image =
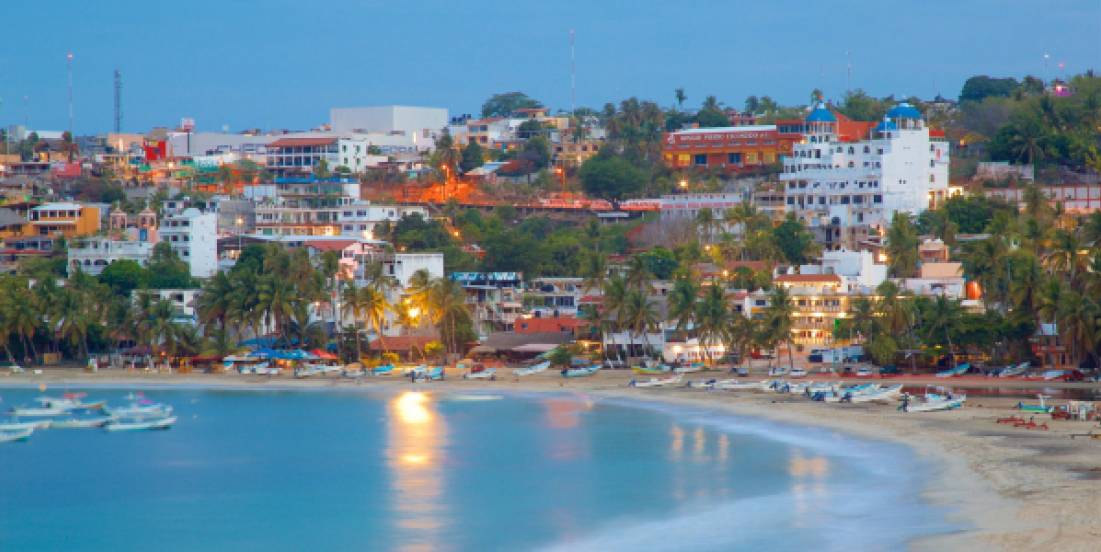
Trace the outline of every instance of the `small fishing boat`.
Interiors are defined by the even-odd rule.
[[[35,428],[24,428],[26,429],[11,431],[0,431],[0,443],[7,442],[26,441],[33,433]]]
[[[950,397],[941,395],[931,394],[926,394],[925,401],[917,404],[909,404],[906,409],[907,412],[926,412],[950,410],[954,409],[961,408],[966,400],[966,396],[954,396]]]
[[[82,429],[102,427],[115,419],[110,416],[100,416],[100,417],[80,419],[81,418],[73,418],[62,420],[57,420],[53,421],[50,427],[61,429]]]
[[[639,381],[632,379],[628,384],[629,387],[647,388],[662,387],[668,385],[674,385],[680,383],[683,377],[679,374],[665,379],[651,378],[646,381]]]
[[[472,380],[496,380],[496,368],[484,368],[474,372],[474,368],[463,375],[463,379]]]
[[[9,432],[16,431],[21,431],[27,429],[48,429],[54,421],[52,420],[37,420],[33,421],[16,421],[0,422],[0,432],[5,431]]]
[[[672,371],[679,374],[689,373],[693,373],[702,371],[706,368],[704,364],[700,362],[694,362],[687,365],[679,366],[675,366]]]
[[[345,368],[341,371],[343,376],[349,378],[358,378],[366,376],[367,372],[361,367],[357,367],[355,368]]]
[[[108,431],[125,431],[146,430],[167,429],[173,426],[178,419],[174,416],[169,416],[152,419],[143,418],[123,419],[117,419],[108,423],[103,427]]]
[[[599,364],[595,364],[585,367],[563,369],[561,372],[562,376],[568,378],[592,376],[602,368]]]
[[[1020,376],[1027,372],[1031,366],[1030,362],[1023,362],[1016,365],[1007,366],[998,373],[996,377],[1011,377]]]
[[[392,364],[383,364],[375,367],[371,369],[371,374],[377,376],[390,375],[394,372],[395,368]]]
[[[960,376],[966,373],[970,368],[970,363],[962,363],[956,367],[952,368],[942,371],[936,373],[936,377],[941,378],[946,378]]]
[[[878,389],[864,393],[857,394],[852,397],[852,403],[881,402],[890,402],[898,399],[902,394],[903,385],[900,384]]]
[[[444,367],[440,366],[429,368],[426,367],[422,370],[418,370],[411,373],[411,378],[414,383],[423,383],[431,381],[442,381],[445,377]]]
[[[657,365],[653,367],[641,366],[636,366],[632,367],[632,372],[639,375],[660,375],[667,374],[670,370],[669,366],[661,365]]]
[[[762,381],[745,381],[734,379],[717,380],[711,384],[710,388],[717,390],[750,390],[755,391],[766,390],[769,384],[768,380]]]
[[[50,417],[62,415],[68,412],[64,409],[55,407],[15,407],[10,410],[10,414],[15,417],[26,417],[30,418],[43,417]]]
[[[115,408],[110,408],[105,411],[110,415],[117,418],[138,417],[148,418],[163,417],[169,416],[173,410],[172,406],[152,401],[146,399],[142,399],[125,407]]]
[[[543,361],[529,366],[513,370],[513,374],[517,376],[527,376],[546,371],[550,366],[550,361]]]
[[[801,378],[806,377],[808,373],[805,369],[799,368],[794,368],[789,372],[789,377],[794,378]]]
[[[1054,407],[1051,405],[1046,404],[1046,399],[1051,397],[1041,394],[1037,395],[1040,404],[1027,404],[1023,402],[1019,402],[1016,406],[1017,409],[1026,412],[1049,413],[1053,411]]]

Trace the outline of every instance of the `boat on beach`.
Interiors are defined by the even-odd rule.
[[[715,390],[727,390],[732,391],[737,390],[760,391],[768,390],[770,383],[768,380],[756,381],[746,381],[734,379],[721,380],[703,383],[702,387],[708,387]]]
[[[561,372],[561,376],[568,378],[592,376],[602,368],[599,364],[595,364],[585,367],[563,369]]]
[[[954,396],[934,394],[927,393],[924,402],[913,404],[908,404],[904,410],[908,412],[926,412],[950,410],[954,409],[961,408],[966,400],[966,395]]]
[[[423,383],[431,381],[439,381],[445,378],[444,366],[429,367],[425,365],[421,365],[416,367],[409,371],[408,375],[414,383]]]
[[[391,375],[394,372],[395,368],[392,364],[383,364],[375,367],[371,369],[370,373],[375,376]]]
[[[463,375],[463,379],[472,380],[496,380],[496,368],[485,368],[478,371],[471,370],[464,374]]]
[[[997,377],[1014,377],[1024,375],[1031,367],[1031,362],[1023,362],[1016,365],[1007,366],[997,373]]]
[[[936,373],[935,377],[940,378],[945,378],[961,376],[969,371],[970,367],[970,363],[963,363],[953,368],[942,371]]]
[[[178,419],[174,416],[169,416],[150,419],[141,418],[125,419],[117,419],[108,423],[103,427],[108,431],[114,432],[121,431],[152,430],[163,429],[167,429],[173,426]]]
[[[705,365],[703,363],[695,362],[690,364],[681,366],[677,366],[673,367],[672,371],[679,374],[699,372],[705,370]]]
[[[513,370],[513,374],[517,376],[527,376],[546,371],[550,366],[550,361],[543,361],[533,365]]]
[[[651,378],[646,381],[638,381],[633,379],[628,382],[628,387],[649,388],[662,387],[668,385],[676,385],[682,381],[682,376],[679,374],[663,379]]]
[[[0,443],[9,442],[26,441],[33,433],[35,428],[24,428],[26,429],[11,431],[0,431]]]

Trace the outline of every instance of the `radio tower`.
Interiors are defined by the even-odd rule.
[[[69,127],[68,129],[71,139],[76,140],[72,133],[73,133],[73,121],[74,117],[73,102],[73,87],[72,68],[73,54],[70,50],[66,55],[67,74],[68,94]]]
[[[122,85],[121,72],[117,69],[115,69],[114,74],[114,130],[116,134],[121,132],[122,113],[121,102],[121,91]]]
[[[571,67],[571,114],[573,114],[575,110],[576,98],[576,74],[575,51],[575,30],[571,29],[569,33],[570,41]]]

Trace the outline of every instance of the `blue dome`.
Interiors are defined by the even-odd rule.
[[[805,121],[810,123],[817,122],[836,122],[837,120],[834,114],[828,109],[826,107],[824,103],[819,103],[817,107],[806,117]]]
[[[874,129],[876,132],[880,132],[897,130],[897,125],[893,121],[889,119],[885,119],[878,124]]]
[[[920,111],[909,103],[903,102],[890,109],[887,113],[887,116],[892,119],[923,119]]]

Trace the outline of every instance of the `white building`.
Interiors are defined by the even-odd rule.
[[[78,238],[69,243],[67,257],[69,267],[80,270],[91,275],[99,275],[107,266],[116,261],[123,260],[132,260],[143,266],[147,266],[154,244],[148,241],[115,240],[105,237]]]
[[[161,223],[159,233],[161,241],[167,242],[182,260],[188,263],[192,277],[204,278],[212,276],[217,272],[217,215],[213,213],[202,213],[198,209],[188,208],[181,213],[166,217]]]
[[[896,211],[917,215],[948,197],[948,144],[939,133],[931,133],[917,108],[903,102],[890,110],[884,120],[874,127],[869,138],[839,140],[838,118],[822,103],[806,117],[804,140],[794,146],[792,157],[783,157],[783,172],[780,178],[785,183],[786,211],[795,214],[818,232],[821,240],[830,248],[851,247],[867,237],[868,231],[876,231],[888,225]]]
[[[142,295],[150,295],[153,301],[163,300],[171,303],[177,314],[174,322],[183,322],[196,323],[195,299],[201,293],[201,289],[140,289],[132,291],[132,300],[137,302]]]
[[[841,277],[844,288],[851,292],[872,290],[887,279],[887,265],[876,262],[874,253],[866,251],[833,250],[835,251],[823,251],[820,264],[800,266],[799,274],[806,274],[825,275],[833,274]]]
[[[444,274],[444,264],[443,253],[432,252],[424,253],[396,253],[391,257],[383,259],[383,267],[385,274],[394,278],[398,283],[399,287],[403,289],[407,288],[414,273],[422,269],[427,271],[431,279],[443,278]]]
[[[688,193],[662,196],[660,202],[660,214],[662,220],[694,220],[701,209],[711,209],[716,219],[721,219],[726,210],[731,209],[743,202],[743,195],[739,193]]]
[[[331,172],[340,167],[347,167],[352,173],[361,173],[386,161],[386,156],[369,154],[372,143],[365,137],[314,136],[284,137],[269,143],[266,148],[266,161],[268,168],[282,175],[309,174],[323,159]]]
[[[344,133],[358,133],[397,134],[406,136],[411,138],[414,146],[419,150],[430,149],[434,146],[435,140],[448,124],[449,117],[448,109],[442,108],[389,105],[389,106],[336,108],[330,109],[331,128],[333,132]]]

